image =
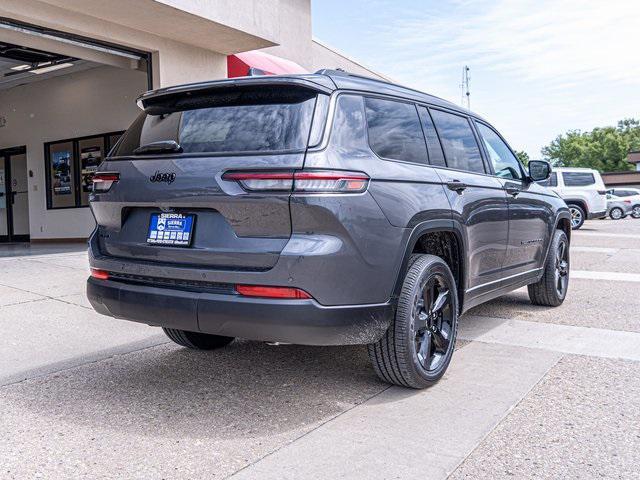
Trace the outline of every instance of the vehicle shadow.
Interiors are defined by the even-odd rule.
[[[387,385],[378,380],[370,365],[365,347],[344,347],[271,346],[258,342],[238,341],[223,349],[209,352],[191,351],[169,343],[75,368],[46,377],[16,384],[5,393],[4,402],[11,402],[11,409],[27,409],[39,415],[52,415],[59,421],[88,429],[99,428],[151,435],[166,434],[189,438],[226,439],[271,436],[322,422],[386,389]]]

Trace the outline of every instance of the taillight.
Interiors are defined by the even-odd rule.
[[[238,293],[244,296],[253,297],[269,298],[292,299],[308,299],[312,298],[308,293],[303,290],[297,288],[287,287],[259,286],[260,285],[236,285],[235,288]]]
[[[236,172],[227,172],[222,176],[222,180],[237,181],[246,191],[284,191],[296,193],[360,193],[366,190],[370,179],[366,174],[359,172],[353,172],[333,170],[311,170],[294,172],[290,171]]]
[[[348,193],[359,193],[365,191],[368,185],[369,178],[366,174],[355,172],[327,171],[303,171],[295,173],[294,178],[294,191],[299,192],[325,192]]]
[[[223,180],[237,181],[246,191],[291,191],[293,187],[293,172],[268,172],[227,172],[222,177]]]
[[[91,277],[101,280],[105,280],[109,279],[109,272],[104,270],[92,268],[90,270]]]
[[[120,176],[118,172],[98,172],[94,174],[92,179],[93,183],[93,193],[104,193],[109,191],[113,184],[119,181]]]

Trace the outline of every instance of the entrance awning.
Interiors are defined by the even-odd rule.
[[[234,54],[227,57],[228,73],[228,78],[257,75],[303,74],[309,72],[301,66],[294,62],[256,50]]]

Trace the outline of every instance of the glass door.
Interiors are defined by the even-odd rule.
[[[8,190],[7,185],[7,172],[5,156],[0,153],[0,241],[9,241],[9,233],[8,210],[7,194]]]
[[[26,152],[24,146],[0,151],[0,241],[11,242],[29,241],[28,175],[27,171]]]

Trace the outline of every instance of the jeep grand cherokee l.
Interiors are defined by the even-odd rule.
[[[86,290],[96,312],[162,327],[171,340],[190,349],[215,349],[230,343],[235,338],[313,345],[366,344],[376,372],[385,382],[423,389],[443,376],[453,353],[459,315],[474,306],[527,284],[533,304],[555,306],[563,303],[568,287],[571,220],[566,204],[554,193],[534,182],[548,179],[551,168],[547,162],[532,161],[527,172],[500,135],[486,120],[441,99],[392,84],[324,69],[316,74],[233,79],[166,88],[143,94],[138,102],[143,110],[95,174],[91,207],[98,225],[89,242],[91,273]]]

